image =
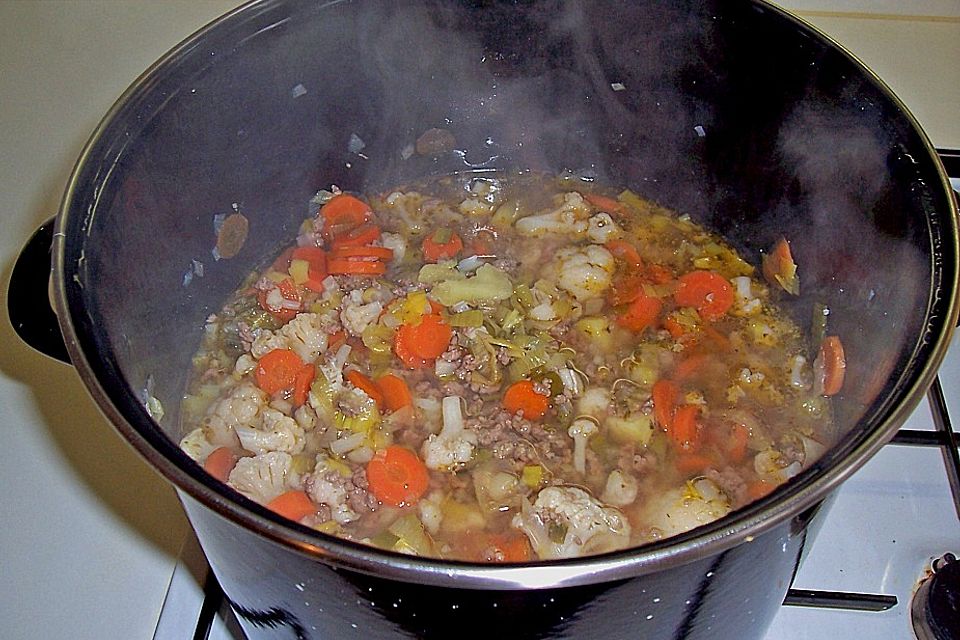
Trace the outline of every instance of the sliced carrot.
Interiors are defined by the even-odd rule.
[[[304,287],[318,293],[323,293],[323,286],[322,282],[327,276],[326,253],[323,249],[313,246],[305,246],[294,249],[291,255],[291,259],[305,260],[309,266],[307,280],[302,283]]]
[[[745,459],[749,440],[749,429],[745,426],[740,424],[736,424],[731,427],[727,444],[726,449],[729,460],[733,463],[740,463]]]
[[[643,266],[643,261],[640,255],[634,246],[628,242],[620,239],[609,240],[605,245],[606,249],[616,258],[623,261],[631,267],[638,269]]]
[[[401,507],[414,504],[427,490],[429,483],[429,474],[427,468],[413,451],[397,445],[392,445],[376,454],[367,465],[366,470],[368,485],[374,496],[381,502],[390,506]]]
[[[616,318],[617,324],[634,332],[639,333],[656,322],[662,308],[662,302],[657,298],[645,294],[641,292],[628,306],[624,312]]]
[[[755,500],[764,497],[773,491],[778,485],[762,480],[757,480],[747,484],[746,493],[750,500]]]
[[[274,307],[267,301],[271,290],[259,290],[257,295],[259,305],[280,321],[285,323],[297,316],[299,312],[299,308],[287,308],[286,306]],[[282,297],[292,303],[302,304],[302,299],[300,293],[295,284],[292,280],[288,278],[280,282],[277,286]]]
[[[343,330],[339,330],[328,337],[328,349],[332,349],[337,348],[341,345],[346,342],[347,335]]]
[[[376,384],[383,396],[384,403],[387,409],[391,411],[396,411],[405,407],[412,405],[413,401],[412,395],[407,384],[404,379],[393,374],[387,374],[376,379]]]
[[[219,447],[209,454],[203,464],[204,470],[219,481],[224,482],[228,480],[230,473],[236,464],[238,457],[230,447]]]
[[[662,429],[669,430],[672,422],[679,394],[679,388],[675,383],[667,379],[660,379],[652,386],[652,396],[655,420]]]
[[[686,331],[682,324],[676,320],[673,316],[669,315],[663,320],[663,326],[670,334],[675,339],[680,339],[686,332]]]
[[[623,213],[624,206],[620,201],[606,196],[588,192],[582,194],[584,199],[596,208],[609,213]]]
[[[700,473],[704,471],[713,464],[712,459],[704,455],[696,453],[682,453],[675,459],[675,465],[677,469],[681,474],[688,475]]]
[[[313,514],[317,512],[317,507],[305,492],[300,490],[289,490],[275,498],[266,505],[267,508],[284,517],[298,522],[305,517]]]
[[[781,237],[774,247],[771,253],[764,255],[762,261],[762,272],[766,280],[771,284],[779,287],[793,295],[799,295],[799,279],[797,275],[797,266],[794,261],[788,241]]]
[[[307,400],[310,389],[316,374],[316,369],[314,364],[306,364],[298,371],[294,380],[291,396],[291,401],[295,407],[301,407]]]
[[[613,281],[607,297],[612,306],[618,306],[625,304],[634,300],[644,292],[642,288],[645,280],[638,272],[631,272],[619,274]]]
[[[404,364],[411,368],[417,368],[427,365],[446,351],[452,338],[452,329],[439,315],[433,313],[422,316],[418,324],[404,324],[399,327],[395,336],[394,351]]]
[[[372,211],[368,205],[354,196],[347,194],[338,194],[321,207],[319,214],[324,220],[322,234],[329,240],[344,233],[348,232],[365,223],[369,218]]]
[[[492,230],[481,228],[475,231],[473,238],[468,241],[468,254],[477,255],[491,255],[493,252],[493,244],[496,238],[496,234]]]
[[[710,271],[692,271],[680,277],[677,290],[674,295],[675,301],[679,306],[696,308],[702,318],[709,321],[714,321],[723,316],[732,305],[734,300],[734,292],[728,280],[717,273]]]
[[[339,260],[343,259],[352,260],[369,259],[389,261],[393,259],[393,252],[390,248],[367,246],[342,246],[331,249],[330,256],[330,260]]]
[[[531,560],[532,550],[528,538],[522,534],[499,534],[491,537],[490,546],[496,549],[501,557],[493,559],[484,558],[484,560],[499,562],[525,562]]]
[[[300,371],[304,368],[304,363],[296,353],[288,349],[274,349],[260,358],[254,371],[254,376],[257,386],[267,393],[271,395],[283,390],[292,388]]]
[[[707,365],[713,359],[707,353],[692,353],[678,364],[675,368],[672,375],[673,379],[679,382],[684,382],[696,377]]]
[[[818,356],[815,361],[814,367],[821,385],[823,395],[831,396],[840,392],[844,383],[846,363],[844,348],[838,336],[826,336],[821,343]]]
[[[535,384],[529,380],[521,380],[509,386],[503,397],[503,406],[511,415],[521,412],[523,417],[528,420],[539,420],[544,416],[549,408],[549,398],[535,391]]]
[[[370,224],[364,224],[339,236],[334,239],[331,246],[333,250],[340,248],[351,246],[360,246],[367,245],[379,239],[381,235],[381,230],[379,226]]]
[[[386,271],[386,264],[378,260],[373,261],[341,259],[331,259],[328,263],[328,270],[330,274],[341,275],[383,275]]]
[[[699,430],[698,418],[700,409],[695,405],[684,405],[677,408],[674,413],[671,425],[668,432],[672,440],[681,451],[692,453],[699,449],[701,440]]]
[[[355,387],[361,390],[369,396],[376,404],[378,408],[383,408],[384,404],[384,398],[383,394],[376,384],[369,377],[354,369],[352,369],[345,373],[345,379]]]
[[[644,271],[647,278],[652,284],[665,284],[671,282],[674,278],[673,272],[668,268],[664,266],[656,264],[650,264],[645,267]]]
[[[459,235],[454,232],[450,232],[449,238],[443,242],[438,242],[437,239],[441,231],[439,230],[424,239],[422,244],[422,248],[425,260],[431,262],[436,262],[453,258],[463,250],[463,242]]]

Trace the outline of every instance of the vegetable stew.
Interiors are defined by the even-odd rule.
[[[569,178],[524,174],[444,177],[376,195],[319,192],[295,242],[268,267],[252,274],[220,312],[209,318],[182,409],[183,449],[217,479],[279,514],[320,531],[404,553],[472,561],[509,562],[576,557],[640,545],[708,523],[768,493],[813,462],[830,442],[830,396],[842,391],[845,363],[842,342],[826,328],[814,344],[783,311],[779,301],[799,292],[800,278],[785,238],[770,250],[759,273],[721,239],[688,219],[626,190],[619,193]]]

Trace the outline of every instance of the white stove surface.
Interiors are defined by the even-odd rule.
[[[0,638],[147,639],[193,638],[200,591],[196,577],[176,560],[198,553],[173,490],[132,453],[97,410],[73,369],[39,355],[18,341],[4,312],[0,321],[0,416],[4,437],[0,453],[0,483],[5,524],[0,530],[0,569],[6,584],[0,603]],[[235,7],[236,0],[0,0],[0,143],[5,160],[0,166],[0,218],[4,222],[0,240],[4,292],[17,251],[39,224],[54,213],[73,163],[94,125],[130,82],[168,49],[208,21]],[[767,637],[772,640],[849,637],[889,640],[909,637],[909,597],[926,561],[947,551],[960,552],[960,529],[938,449],[890,445],[846,482],[795,583],[796,588],[895,595],[900,603],[888,611],[873,613],[783,607]],[[906,9],[897,0],[784,0],[783,4],[831,34],[867,63],[903,98],[938,147],[960,148],[960,65],[960,0],[917,0]],[[960,397],[960,346],[954,345],[940,374],[948,404]],[[929,409],[924,402],[904,427],[926,430],[933,428]],[[219,620],[209,637],[230,640],[238,636]]]

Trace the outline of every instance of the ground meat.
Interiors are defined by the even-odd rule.
[[[713,468],[707,469],[704,473],[705,477],[715,482],[725,494],[729,497],[734,508],[742,505],[748,502],[747,495],[747,483],[735,469],[726,466],[723,470],[719,471]]]
[[[376,511],[380,503],[370,491],[364,467],[358,467],[347,483],[348,497],[348,506],[359,514]]]
[[[479,445],[490,449],[495,457],[512,462],[518,470],[528,464],[532,464],[569,459],[572,455],[573,441],[563,433],[546,429],[540,424],[526,420],[521,415],[512,415],[503,409],[492,415],[481,415],[467,419],[466,427],[476,433]]]

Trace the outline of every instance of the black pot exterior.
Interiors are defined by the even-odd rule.
[[[639,577],[570,587],[518,590],[486,590],[408,583],[335,567],[240,528],[182,493],[185,508],[215,573],[249,640],[289,639],[314,640],[322,638],[384,640],[404,637],[443,640],[460,636],[477,637],[477,629],[489,638],[562,639],[614,638],[759,640],[781,605],[800,560],[826,507],[819,503],[750,541],[720,553],[693,559],[689,564]]]
[[[324,3],[268,0],[238,10],[177,48],[135,84],[106,117],[78,163],[58,218],[54,244],[57,305],[69,355],[104,412],[138,451],[181,490],[193,526],[226,593],[247,616],[251,638],[294,624],[305,637],[428,636],[484,625],[507,637],[751,638],[760,636],[782,600],[807,540],[807,526],[819,503],[887,440],[920,399],[946,349],[957,314],[957,212],[929,143],[897,100],[851,58],[806,27],[766,4],[746,0],[458,2],[436,0]],[[837,401],[838,441],[821,460],[781,489],[744,510],[680,538],[609,557],[514,568],[410,560],[344,543],[288,523],[211,479],[177,448],[179,400],[203,324],[252,269],[265,263],[294,236],[315,191],[332,183],[354,191],[386,188],[432,174],[528,169],[561,172],[632,189],[706,224],[729,239],[752,263],[781,236],[788,237],[801,268],[802,294],[790,307],[802,324],[820,302],[832,309],[830,330],[842,336],[848,359],[848,383]],[[236,208],[250,220],[250,237],[235,259],[215,258],[215,218]],[[418,135],[433,127],[449,128],[457,138],[456,151],[438,157],[407,155]],[[145,409],[148,396],[161,402],[167,415],[155,421]]]

